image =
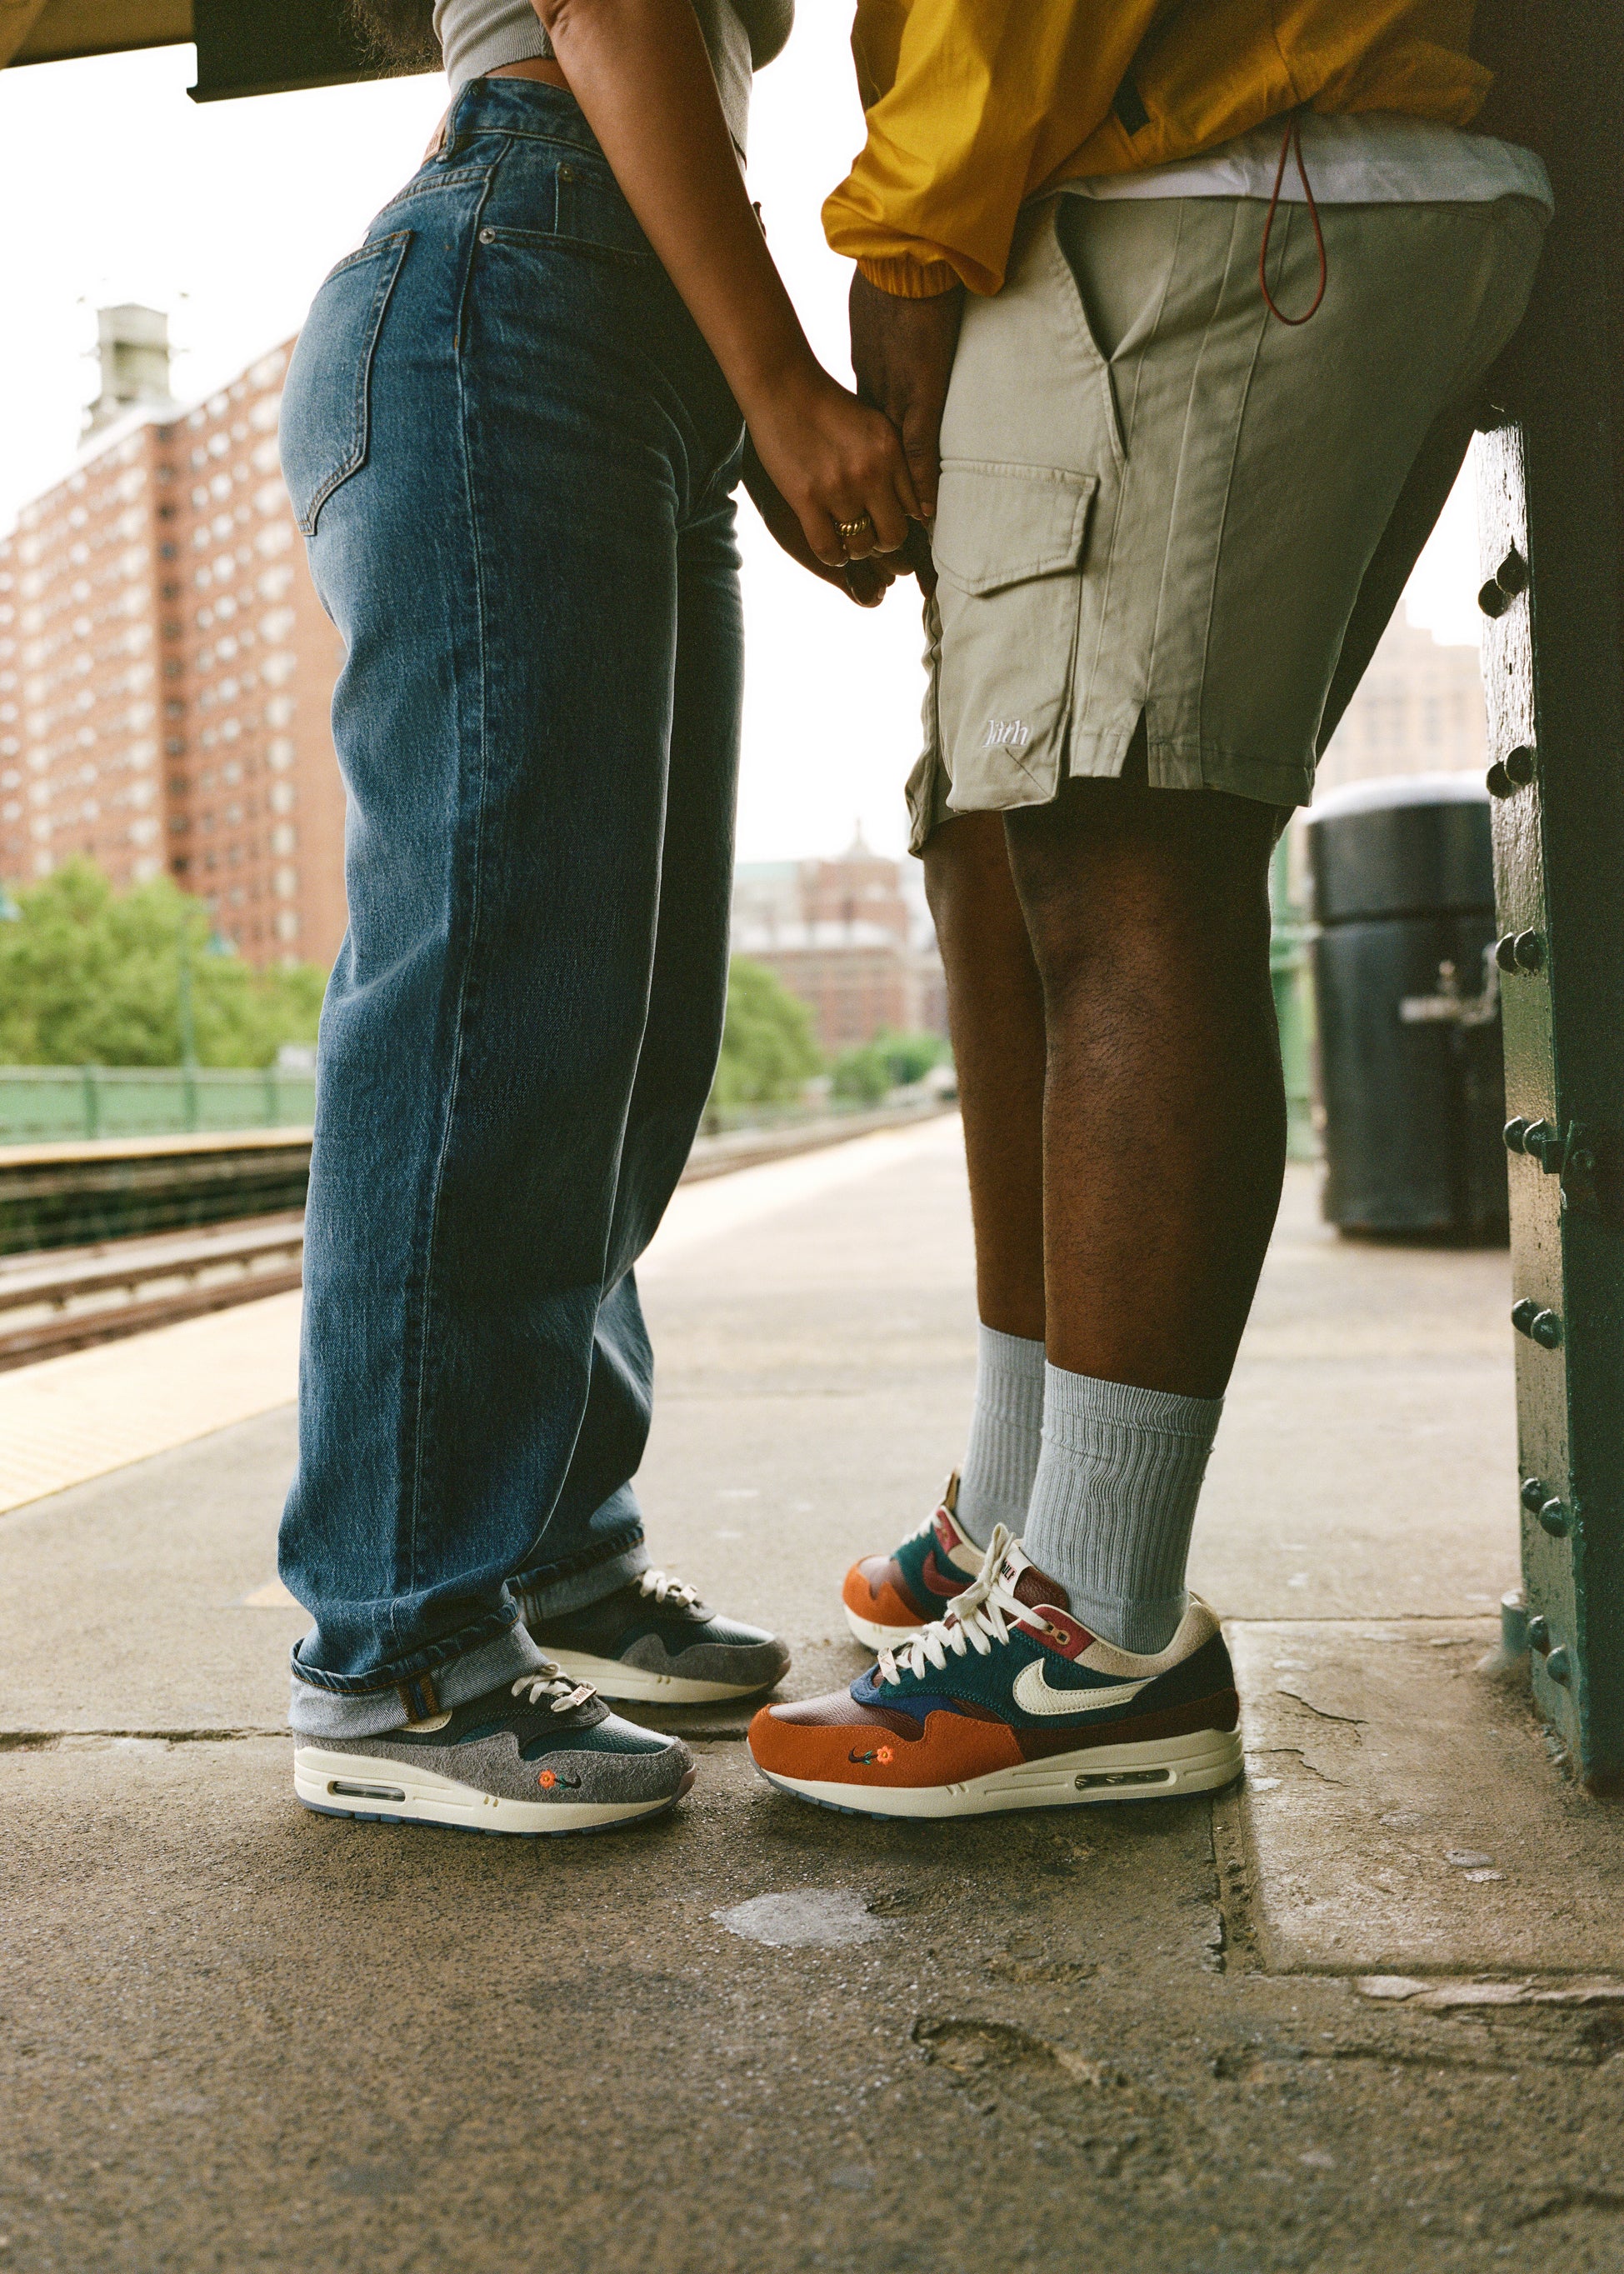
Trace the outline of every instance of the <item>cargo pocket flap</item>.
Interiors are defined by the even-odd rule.
[[[942,466],[936,520],[931,537],[937,571],[966,594],[985,594],[1028,580],[1075,570],[1080,560],[1089,510],[1099,485],[1099,477],[1034,464],[951,461]]]

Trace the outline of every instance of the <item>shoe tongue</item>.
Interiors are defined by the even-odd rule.
[[[1017,1543],[1007,1551],[1000,1572],[1001,1581],[1027,1608],[1046,1606],[1066,1611],[1070,1610],[1069,1595],[1060,1583],[1041,1571],[1026,1556]]]

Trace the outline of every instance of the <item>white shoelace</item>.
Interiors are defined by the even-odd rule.
[[[511,1684],[510,1694],[518,1697],[528,1690],[530,1705],[539,1706],[545,1698],[553,1700],[549,1709],[554,1713],[563,1713],[592,1699],[597,1693],[590,1684],[575,1683],[550,1660],[544,1668],[521,1677]]]
[[[677,1608],[690,1608],[700,1601],[699,1590],[677,1580],[662,1570],[647,1570],[639,1576],[640,1593],[646,1598],[651,1596],[662,1606],[669,1604]]]
[[[945,1617],[929,1625],[903,1647],[882,1649],[878,1663],[881,1685],[896,1685],[905,1674],[921,1676],[928,1667],[943,1670],[949,1653],[962,1658],[971,1649],[982,1657],[1007,1641],[1011,1626],[1028,1615],[1028,1608],[1002,1581],[999,1573],[1013,1537],[1004,1525],[997,1525],[988,1545],[980,1572],[965,1591],[951,1600]]]

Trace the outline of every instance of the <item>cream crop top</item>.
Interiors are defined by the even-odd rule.
[[[748,105],[753,73],[781,52],[793,24],[793,0],[691,0],[712,64],[729,132],[742,155],[746,147]],[[550,41],[530,0],[436,0],[434,20],[452,93],[500,65],[553,54]]]

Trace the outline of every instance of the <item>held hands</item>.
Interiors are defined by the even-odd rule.
[[[797,516],[765,472],[751,440],[746,435],[743,485],[773,538],[795,562],[866,609],[878,606],[900,569],[893,556],[879,555],[853,560],[839,568],[824,564],[811,549]]]
[[[767,478],[796,520],[808,550],[829,570],[840,571],[849,563],[902,552],[910,518],[919,518],[921,509],[897,430],[887,417],[843,389],[808,353],[756,400],[743,404],[754,452]]]
[[[849,303],[853,365],[861,398],[883,412],[901,437],[911,478],[927,524],[935,515],[939,476],[939,434],[963,311],[963,287],[923,300],[892,296],[870,284],[859,271],[853,276]],[[908,561],[927,592],[935,587],[926,531],[914,531]]]
[[[744,483],[773,536],[791,557],[867,607],[876,605],[896,576],[914,573],[926,592],[935,589],[928,527],[937,500],[939,432],[962,314],[962,289],[922,301],[894,297],[856,275],[851,296],[852,353],[859,391],[854,398],[808,356],[746,409],[748,432]]]

